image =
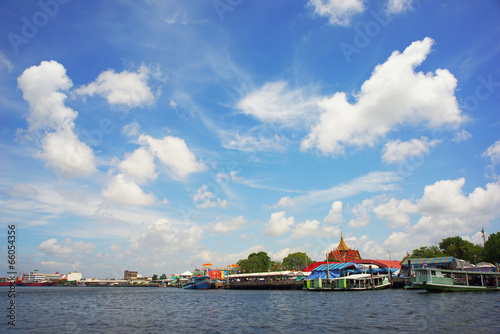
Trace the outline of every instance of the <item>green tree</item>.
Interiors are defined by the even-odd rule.
[[[307,265],[313,263],[311,259],[307,256],[307,254],[303,252],[296,252],[290,254],[286,257],[283,260],[283,264],[287,270],[300,270],[304,269]]]
[[[166,274],[162,274],[160,277],[160,279],[167,279],[167,278]]]
[[[269,256],[268,256],[266,252],[262,251],[258,253],[253,253],[249,255],[247,259],[240,260],[237,264],[239,265],[240,271],[245,272],[262,272],[270,270],[271,266],[271,260]]]
[[[470,262],[475,263],[482,261],[483,247],[479,245],[475,245],[469,241],[462,239],[459,235],[454,237],[449,237],[444,239],[439,243],[439,247],[443,250],[446,256],[452,256],[456,258],[466,260]]]
[[[153,281],[158,280],[158,277],[155,273],[152,277],[152,279]]]
[[[500,232],[490,234],[484,246],[484,260],[491,263],[499,263],[500,261]]]

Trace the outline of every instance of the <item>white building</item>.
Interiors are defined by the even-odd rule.
[[[38,270],[34,270],[34,271],[24,275],[24,281],[27,282],[41,282],[46,281],[46,278],[44,274],[39,273],[39,271]]]
[[[77,281],[77,282],[81,280],[82,278],[82,274],[80,272],[76,271],[75,272],[71,272],[65,275],[65,279],[69,282],[73,281]]]

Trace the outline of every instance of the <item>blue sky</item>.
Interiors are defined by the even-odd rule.
[[[85,276],[120,277],[125,269],[138,271],[143,275],[180,273],[208,262],[223,267],[262,249],[276,261],[293,252],[304,251],[317,261],[338,244],[341,227],[348,246],[359,249],[363,258],[400,259],[417,247],[435,245],[445,237],[458,235],[480,244],[482,226],[488,234],[500,231],[500,137],[499,133],[500,71],[500,4],[496,1],[369,1],[355,0],[249,1],[245,0],[187,1],[127,1],[115,2],[44,0],[38,1],[5,1],[0,4],[0,103],[0,212],[4,223],[2,243],[6,242],[7,224],[17,225],[18,270],[47,272],[79,270]]]

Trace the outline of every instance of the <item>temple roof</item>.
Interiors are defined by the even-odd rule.
[[[343,251],[350,250],[350,248],[345,244],[342,233],[341,234],[341,239],[339,245],[338,244],[337,250],[341,250]]]

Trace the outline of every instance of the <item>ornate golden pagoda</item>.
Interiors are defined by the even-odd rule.
[[[348,262],[361,259],[361,257],[358,250],[350,249],[346,244],[343,238],[343,235],[341,231],[341,238],[338,246],[328,254],[327,259],[328,257],[328,261],[337,262]]]

